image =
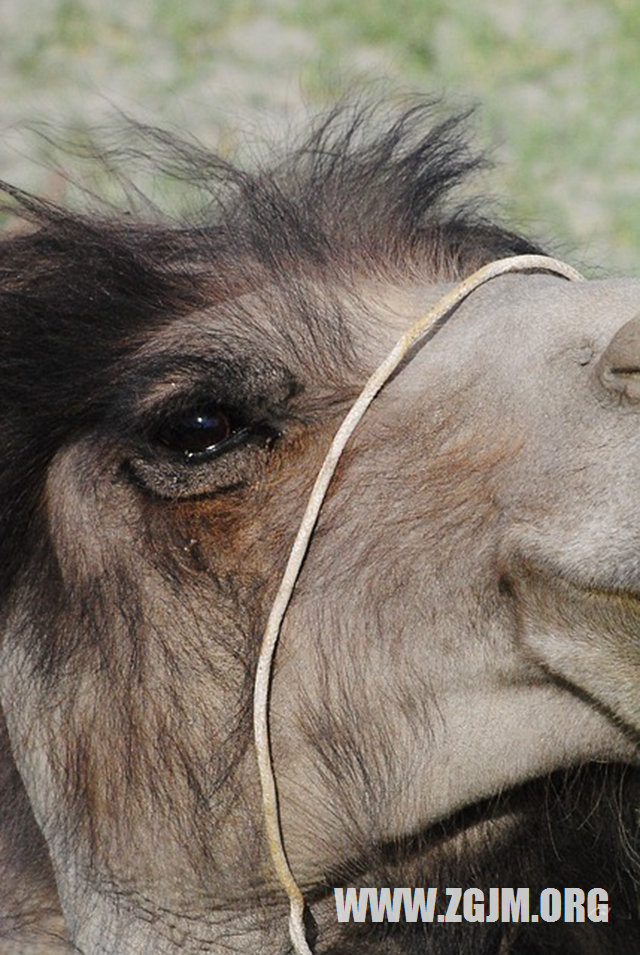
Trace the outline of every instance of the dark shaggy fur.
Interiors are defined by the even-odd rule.
[[[377,274],[404,275],[410,272],[452,280],[492,259],[507,255],[541,251],[535,244],[479,217],[473,203],[451,203],[450,191],[484,162],[467,150],[460,117],[433,124],[431,107],[415,106],[377,135],[376,111],[334,112],[294,154],[271,168],[249,173],[206,151],[152,129],[134,128],[165,170],[201,187],[208,199],[197,224],[137,220],[127,215],[89,215],[70,212],[4,184],[3,190],[16,201],[11,210],[33,224],[29,233],[7,236],[0,246],[0,382],[1,432],[6,464],[1,476],[0,587],[8,587],[37,498],[41,476],[57,446],[108,414],[112,384],[125,358],[155,329],[185,313],[274,283],[290,308],[291,340],[301,326],[337,366],[348,358],[347,332],[336,308],[328,322],[325,302],[321,314],[308,307],[308,282],[319,281],[342,291],[358,277]]]

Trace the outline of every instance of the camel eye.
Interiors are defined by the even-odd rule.
[[[201,460],[221,452],[231,445],[235,445],[247,433],[247,429],[236,425],[229,413],[217,406],[190,409],[173,418],[156,433],[156,440],[167,448],[180,453],[188,460]]]

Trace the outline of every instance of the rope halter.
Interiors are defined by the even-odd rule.
[[[289,899],[289,933],[295,955],[312,955],[304,929],[304,898],[289,864],[284,844],[278,805],[278,796],[271,751],[269,725],[269,694],[276,648],[282,624],[326,494],[341,455],[350,437],[373,400],[416,343],[431,330],[437,331],[437,327],[476,289],[497,276],[517,272],[548,272],[572,281],[584,279],[580,273],[561,261],[541,255],[522,255],[494,261],[482,267],[456,285],[440,299],[405,332],[388,355],[369,378],[338,429],[318,474],[292,548],[284,574],[274,600],[263,637],[254,684],[254,739],[260,777],[265,828],[271,857],[277,876]]]

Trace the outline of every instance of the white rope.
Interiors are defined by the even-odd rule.
[[[324,498],[341,455],[352,433],[377,394],[417,341],[477,288],[497,276],[512,272],[543,271],[557,274],[569,280],[580,280],[584,277],[571,267],[558,260],[540,255],[522,255],[495,261],[481,268],[459,283],[412,325],[370,377],[337,431],[317,477],[290,554],[287,566],[273,604],[264,634],[258,662],[254,688],[254,738],[262,791],[263,811],[267,838],[274,868],[290,902],[289,930],[294,952],[298,955],[313,955],[306,939],[304,924],[304,898],[290,867],[284,845],[279,814],[277,790],[271,754],[268,707],[273,662],[281,626],[306,554]]]

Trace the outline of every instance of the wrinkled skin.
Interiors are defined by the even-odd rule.
[[[281,636],[271,698],[271,723],[284,838],[293,869],[310,902],[315,952],[424,951],[421,939],[397,934],[378,942],[360,926],[336,926],[332,885],[448,885],[482,869],[479,859],[516,839],[521,818],[554,817],[535,780],[602,761],[595,784],[586,775],[569,798],[576,822],[565,816],[566,838],[545,872],[521,849],[521,867],[489,885],[563,885],[562,857],[583,839],[578,830],[608,788],[623,795],[622,814],[637,810],[636,750],[640,723],[640,318],[640,281],[569,282],[547,274],[500,277],[473,294],[381,393],[361,424],[334,481]],[[12,752],[38,827],[21,857],[5,835],[5,909],[19,908],[19,879],[39,914],[0,942],[3,953],[287,952],[286,906],[265,849],[255,758],[246,734],[252,660],[242,635],[264,621],[312,480],[331,435],[359,385],[407,325],[445,288],[369,286],[361,293],[370,311],[353,320],[355,362],[330,388],[302,355],[287,370],[300,385],[281,417],[281,436],[271,447],[234,449],[235,479],[250,474],[247,485],[218,494],[225,457],[209,462],[195,497],[164,478],[118,432],[84,434],[59,450],[48,468],[41,515],[52,545],[26,553],[3,614],[0,691]],[[592,952],[633,950],[635,922],[627,917],[618,937],[610,926],[550,927],[540,949],[509,941],[512,925],[476,937],[472,951],[551,951],[554,930],[567,951]],[[215,308],[162,331],[161,347],[203,348],[203,330],[225,328]],[[33,664],[33,648],[53,636],[74,645],[49,667]],[[466,951],[457,926],[440,926],[428,951]],[[15,813],[27,833],[33,823],[14,779]],[[239,325],[229,348],[254,347]],[[276,355],[276,332],[266,332],[261,348]],[[506,809],[495,813],[490,798],[502,793]],[[382,862],[382,845],[397,846]]]

